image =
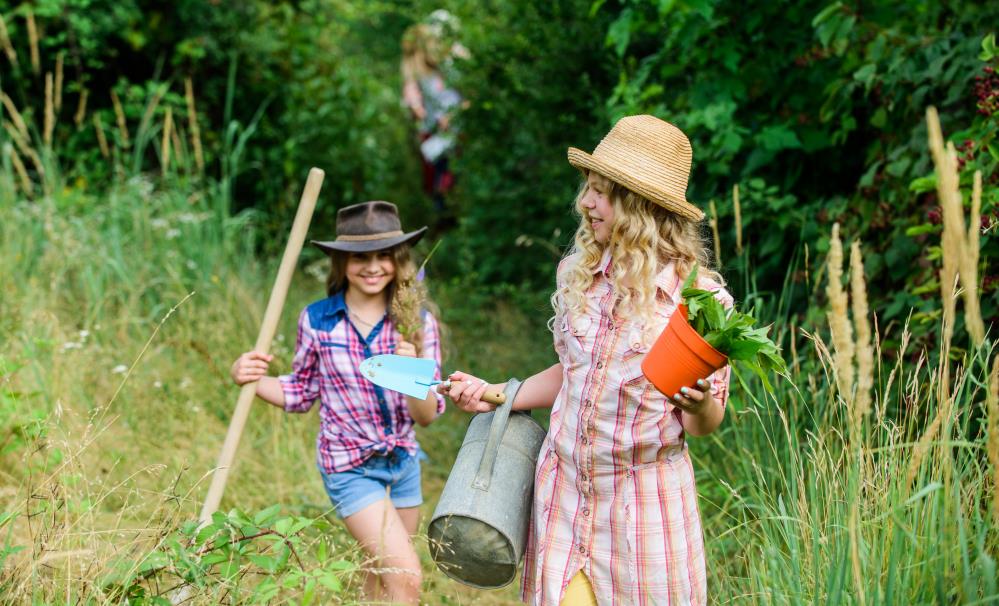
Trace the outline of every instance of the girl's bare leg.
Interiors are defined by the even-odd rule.
[[[348,517],[344,521],[349,531],[373,559],[376,573],[368,575],[365,581],[365,589],[370,599],[405,604],[418,605],[422,579],[419,559],[416,553],[406,524],[389,499],[385,498]],[[407,512],[407,518],[418,520],[418,511],[415,519],[410,510],[416,508],[408,508],[400,511]]]
[[[412,507],[408,508],[401,508],[396,510],[403,523],[403,524],[407,531],[411,536],[415,535],[418,529],[420,518],[420,511],[419,507]]]

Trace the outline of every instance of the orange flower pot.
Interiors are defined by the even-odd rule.
[[[681,387],[695,387],[697,379],[705,379],[714,372],[727,364],[728,358],[714,348],[694,330],[687,320],[687,307],[681,304],[670,318],[666,327],[651,348],[640,366],[647,379],[663,394],[670,397],[678,393]]]

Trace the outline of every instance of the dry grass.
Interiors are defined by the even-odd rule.
[[[854,240],[851,246],[850,266],[851,298],[853,319],[856,338],[855,349],[857,368],[857,382],[853,408],[857,422],[871,411],[871,393],[874,383],[874,357],[863,259],[859,240]]]
[[[204,162],[199,125],[197,115],[193,85],[190,77],[185,77],[185,98],[187,106],[188,120],[192,147],[194,152],[195,162],[199,173],[203,173],[204,169]]]
[[[738,184],[734,184],[732,192],[734,213],[736,244],[736,252],[741,255],[742,251],[742,232],[741,209],[740,203],[739,188]]]
[[[993,524],[999,529],[999,355],[994,359],[989,379],[986,401],[987,417],[987,434],[988,438],[987,447],[988,458],[992,472],[992,508]]]
[[[165,176],[169,169],[171,156],[171,136],[173,132],[173,119],[172,108],[167,107],[165,114],[161,140],[160,157],[162,172]]]
[[[89,91],[81,82],[79,86],[80,92],[78,99],[78,103],[76,111],[74,115],[74,122],[78,129],[81,128],[86,117],[87,104],[89,95]]]
[[[39,36],[33,12],[28,4],[25,13],[26,26],[29,39],[30,57],[33,72],[37,75],[40,73]]]
[[[839,233],[839,223],[833,225],[827,262],[827,285],[826,292],[829,303],[827,315],[831,333],[834,355],[834,365],[835,377],[841,398],[846,402],[852,397],[854,381],[854,345],[850,320],[848,314],[848,297],[842,286],[843,264],[843,251]]]
[[[116,119],[122,146],[126,148],[130,146],[130,136],[124,111],[117,93],[112,88],[110,95]]]
[[[0,14],[0,46],[4,51],[10,63],[15,67],[18,65],[18,57],[16,51],[12,45],[9,36],[7,26],[2,14]]]

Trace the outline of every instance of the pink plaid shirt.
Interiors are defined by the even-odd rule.
[[[326,473],[341,472],[357,467],[375,453],[386,453],[396,448],[404,448],[414,455],[418,447],[411,417],[403,394],[377,387],[360,374],[359,365],[365,359],[374,355],[393,353],[401,337],[387,315],[371,331],[367,338],[362,338],[347,316],[342,292],[307,306],[299,316],[296,348],[291,374],[280,376],[287,412],[309,412],[316,400],[320,400],[320,429],[317,439],[317,465]],[[438,324],[433,315],[424,313],[424,340],[422,356],[437,361],[439,380],[441,351]],[[444,411],[444,397],[437,394],[438,414]]]
[[[532,522],[522,584],[523,599],[532,604],[557,606],[570,579],[581,569],[589,577],[599,605],[707,604],[703,542],[693,471],[684,438],[680,412],[644,378],[640,365],[649,347],[643,344],[641,325],[629,319],[611,317],[610,254],[605,254],[586,297],[585,313],[568,313],[555,328],[554,342],[563,370],[563,385],[551,412],[550,428],[537,462]],[[656,278],[658,304],[650,342],[660,333],[679,302],[681,280],[670,263]],[[727,366],[709,377],[712,394],[724,405],[727,399],[730,370]],[[717,291],[717,298],[730,308],[733,298],[718,284],[702,278],[697,287]],[[578,258],[570,256],[559,266],[559,281],[561,285],[564,267]]]

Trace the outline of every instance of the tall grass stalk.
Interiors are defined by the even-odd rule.
[[[18,65],[18,57],[15,49],[11,43],[6,22],[1,13],[0,15],[0,45],[12,66],[17,67]]]
[[[718,216],[715,202],[713,199],[709,201],[710,217],[710,224],[713,236],[713,244],[716,268],[720,269],[722,265],[721,254],[721,244],[718,221]]]
[[[829,303],[827,315],[833,343],[835,376],[840,395],[845,401],[849,401],[853,394],[854,376],[853,360],[854,356],[854,345],[851,326],[848,314],[848,298],[842,286],[843,264],[843,255],[842,244],[839,233],[839,223],[833,225],[826,266],[828,275],[826,292]]]
[[[978,269],[980,248],[979,244],[981,228],[980,224],[982,187],[982,171],[976,170],[973,176],[972,193],[972,205],[970,212],[966,243],[964,254],[961,258],[961,275],[965,306],[965,323],[975,346],[981,346],[985,339],[985,327],[981,312],[978,287]]]
[[[110,149],[104,130],[103,124],[98,113],[93,113],[93,123],[97,139],[100,152],[103,157],[108,158],[110,157]]]
[[[173,119],[172,108],[167,107],[165,114],[161,140],[160,153],[160,158],[162,169],[162,174],[166,175],[169,170],[171,153],[171,136],[173,129]]]
[[[112,89],[110,94],[118,128],[121,146],[126,148],[130,147],[130,136],[124,111],[120,100],[116,92]]]
[[[741,210],[738,183],[733,186],[732,192],[734,215],[735,228],[736,246],[736,253],[741,256],[742,252],[742,231]]]
[[[993,525],[999,530],[999,356],[993,360],[992,368],[989,379],[986,402],[987,424],[987,434],[988,438],[987,447],[988,458],[992,472],[992,509]]]
[[[35,19],[34,14],[28,4],[25,13],[26,28],[29,40],[30,58],[33,71],[37,76],[40,72],[39,36]]]
[[[13,169],[18,178],[20,185],[22,191],[27,198],[32,198],[34,193],[32,183],[25,166],[15,148],[7,142],[4,146],[11,161]]]
[[[863,259],[859,240],[854,240],[851,246],[850,264],[851,300],[853,320],[856,338],[855,343],[857,385],[853,407],[857,422],[869,413],[871,408],[871,392],[874,382],[874,355],[871,330]]]
[[[1,90],[0,92],[0,100],[10,116],[12,123],[21,137],[30,138],[27,126],[21,114],[9,96]]]
[[[196,165],[199,173],[204,173],[204,162],[199,125],[197,116],[195,98],[191,79],[189,76],[185,78],[185,98],[187,107],[188,121],[192,146]]]
[[[58,52],[55,69],[54,94],[54,109],[57,114],[60,111],[62,106],[64,75],[64,64],[65,52]]]
[[[74,122],[78,129],[81,128],[86,117],[86,114],[89,91],[81,82],[79,85],[79,94],[77,108],[74,115]]]
[[[44,101],[44,122],[43,141],[47,150],[51,149],[53,135],[55,124],[55,115],[53,95],[53,77],[51,72],[46,72],[45,76]]]

